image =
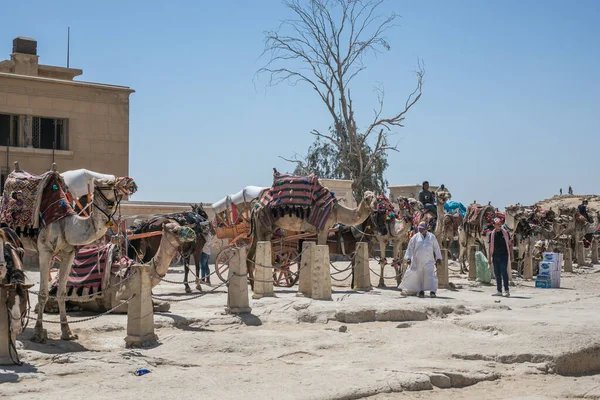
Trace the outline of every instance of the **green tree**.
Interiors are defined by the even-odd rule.
[[[397,151],[397,145],[389,143],[389,136],[394,128],[402,127],[407,112],[421,98],[424,72],[420,62],[418,66],[416,88],[408,97],[403,107],[390,115],[383,117],[384,99],[383,87],[376,88],[378,104],[374,111],[374,119],[362,132],[357,127],[351,93],[351,83],[356,76],[366,69],[364,62],[367,56],[389,51],[390,47],[384,33],[393,26],[398,14],[378,15],[378,9],[385,0],[290,0],[283,3],[295,14],[293,19],[284,20],[276,30],[265,32],[265,49],[262,55],[269,54],[269,61],[256,73],[269,75],[269,85],[275,85],[284,81],[294,85],[301,82],[312,87],[327,108],[334,122],[328,135],[315,130],[310,133],[316,137],[305,157],[296,156],[291,161],[297,164],[296,172],[303,173],[313,172],[322,177],[353,180],[353,192],[358,201],[366,189],[383,193],[387,184],[384,177],[388,151]]]

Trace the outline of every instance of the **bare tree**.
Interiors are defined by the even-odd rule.
[[[383,157],[387,167],[386,155],[389,150],[397,151],[397,145],[389,144],[388,137],[393,128],[402,126],[406,113],[421,98],[424,71],[419,61],[416,88],[410,95],[401,109],[389,116],[383,117],[384,99],[384,89],[378,89],[378,105],[374,110],[374,119],[363,132],[357,129],[350,87],[354,78],[366,68],[364,61],[367,54],[375,55],[391,49],[384,33],[391,28],[398,15],[394,13],[384,16],[378,14],[378,8],[385,0],[290,0],[283,3],[295,14],[294,19],[284,20],[276,30],[265,32],[265,48],[263,55],[268,54],[270,60],[256,73],[269,75],[269,86],[286,81],[294,85],[300,82],[310,84],[327,108],[333,119],[331,133],[326,134],[314,129],[311,134],[327,143],[329,149],[337,149],[338,158],[349,158],[338,170],[341,175],[354,181],[354,193],[361,195],[365,188],[365,176],[372,173],[374,164]],[[297,157],[293,160],[300,168],[309,169],[304,160]]]

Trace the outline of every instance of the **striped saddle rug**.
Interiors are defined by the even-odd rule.
[[[271,222],[286,215],[295,216],[301,219],[305,219],[319,230],[323,229],[327,219],[337,202],[334,194],[320,184],[316,175],[312,174],[307,177],[301,177],[279,173],[275,171],[273,177],[273,185],[269,190],[265,191],[260,201],[261,205],[270,209],[269,217],[267,217],[272,220],[264,222]]]
[[[74,259],[67,283],[67,296],[75,298],[84,297],[87,299],[92,300],[102,293],[103,288],[108,287],[111,274],[116,275],[123,275],[123,269],[128,269],[135,261],[124,257],[118,259],[115,245],[111,243],[103,246],[80,249]],[[56,278],[52,283],[50,290],[50,295],[56,295],[58,288],[58,274]]]

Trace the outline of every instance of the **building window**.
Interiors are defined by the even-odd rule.
[[[55,119],[39,117],[32,117],[32,146],[35,148],[45,149],[68,150],[68,140],[67,136],[68,128],[68,120],[64,119]]]
[[[18,140],[19,134],[19,116],[15,115],[0,114],[0,146],[19,146]]]

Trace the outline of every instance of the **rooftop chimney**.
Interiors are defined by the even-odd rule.
[[[13,54],[11,54],[11,59],[14,63],[14,73],[16,74],[32,76],[38,76],[38,64],[37,43],[34,39],[23,37],[18,37],[13,40]]]
[[[13,48],[12,52],[17,53],[33,55],[37,55],[37,41],[33,39],[24,37],[18,37],[13,40]]]

